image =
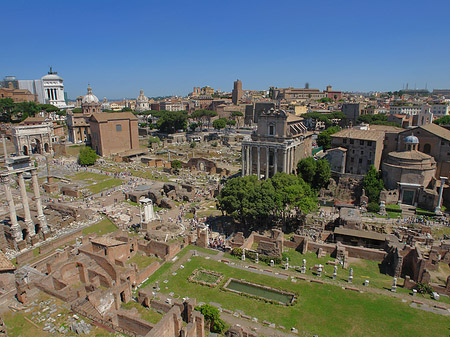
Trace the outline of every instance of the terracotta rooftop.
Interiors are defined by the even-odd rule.
[[[4,271],[15,270],[16,268],[13,263],[9,261],[2,251],[0,251],[0,271]]]
[[[90,239],[90,240],[92,243],[100,245],[109,247],[114,246],[116,246],[124,244],[125,243],[109,237],[105,237],[101,236],[103,237],[98,237]]]
[[[437,136],[446,140],[450,140],[450,130],[447,129],[433,123],[425,125],[418,127],[425,130]]]
[[[428,160],[433,158],[433,157],[429,155],[416,150],[411,150],[413,151],[408,151],[390,152],[389,155],[390,157],[413,160]]]
[[[370,140],[374,141],[383,140],[384,136],[384,132],[383,131],[375,130],[363,130],[349,129],[345,129],[331,135],[331,137],[356,139],[361,140]]]
[[[129,112],[118,112],[116,113],[97,113],[93,114],[90,118],[90,120],[95,120],[98,122],[105,122],[115,120],[138,120],[136,116],[133,113]]]
[[[338,227],[334,229],[334,234],[339,234],[347,236],[351,236],[380,241],[384,241],[388,235],[386,234],[382,234],[374,232],[365,231]]]

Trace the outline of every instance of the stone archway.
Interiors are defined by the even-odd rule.
[[[26,228],[22,230],[22,237],[25,242],[28,238],[29,236],[28,228],[27,230]]]
[[[28,156],[29,155],[28,150],[28,148],[25,144],[23,147],[23,155]]]

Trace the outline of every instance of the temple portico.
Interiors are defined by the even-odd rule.
[[[243,176],[256,174],[260,180],[263,176],[266,180],[278,172],[291,173],[295,172],[297,163],[301,159],[311,155],[312,146],[311,137],[307,133],[306,127],[302,123],[302,119],[292,115],[288,114],[282,110],[276,110],[272,109],[262,113],[258,121],[258,129],[251,135],[251,139],[247,138],[242,143],[242,166],[241,175]]]
[[[9,169],[0,173],[0,179],[5,191],[5,195],[8,203],[10,219],[10,237],[19,248],[25,248],[27,242],[41,232],[44,236],[49,233],[49,228],[42,207],[37,173],[37,169],[31,166],[29,157],[22,156],[7,158],[6,161]],[[19,223],[10,184],[14,175],[16,175],[19,187],[24,213],[24,222],[22,226]],[[31,175],[34,197],[36,203],[38,224],[34,224],[31,215],[29,203],[24,177],[25,172],[31,173]],[[25,241],[22,245],[18,243]]]

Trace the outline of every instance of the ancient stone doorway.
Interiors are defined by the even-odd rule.
[[[36,235],[39,235],[41,232],[41,228],[40,224],[35,224],[35,231]]]
[[[23,147],[23,154],[26,156],[28,156],[28,148],[25,144]]]
[[[402,202],[403,204],[412,205],[414,204],[414,195],[415,195],[414,191],[408,190],[404,190],[403,193],[403,197]]]

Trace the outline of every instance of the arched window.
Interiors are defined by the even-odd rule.
[[[427,144],[424,145],[423,152],[427,154],[430,154],[431,150],[431,145],[427,143]]]

